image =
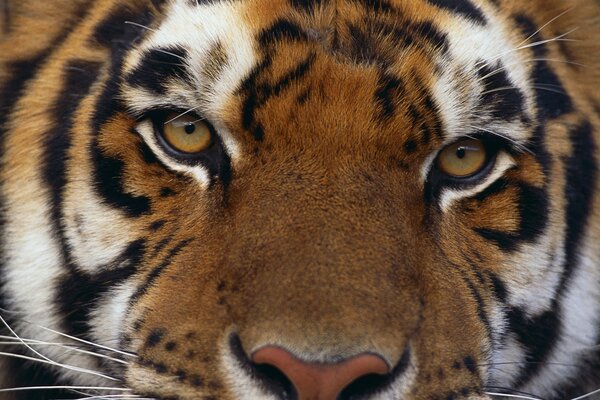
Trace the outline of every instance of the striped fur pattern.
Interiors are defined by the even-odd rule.
[[[340,399],[486,399],[507,394],[546,399],[572,398],[600,388],[600,204],[598,171],[600,128],[600,6],[593,0],[300,0],[0,0],[0,198],[1,214],[0,315],[0,388],[67,386],[71,388],[0,392],[1,399],[100,398],[209,399],[294,399],[293,390],[249,361],[250,354],[266,345],[281,346],[307,362],[331,363],[365,352],[379,354],[393,371],[380,379],[347,387]],[[154,114],[188,112],[210,122],[215,131],[212,147],[198,159],[175,158],[158,138]],[[467,136],[492,142],[493,158],[478,176],[457,182],[440,175],[435,159],[443,148]]]

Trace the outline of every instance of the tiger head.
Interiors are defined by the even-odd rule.
[[[584,392],[589,384],[599,383],[596,346],[600,329],[600,216],[597,167],[600,96],[599,8],[593,1],[441,0],[355,0],[125,1],[56,2],[53,6],[8,1],[5,41],[0,42],[2,110],[3,299],[7,322],[21,338],[56,342],[58,331],[94,344],[99,356],[42,346],[34,357],[47,357],[57,381],[80,386],[122,386],[126,394],[169,399],[488,399],[493,395],[529,393],[549,399]],[[32,384],[15,375],[8,380]]]

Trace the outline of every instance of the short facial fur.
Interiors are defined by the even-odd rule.
[[[377,354],[392,370],[382,383],[342,393],[343,399],[489,399],[492,393],[528,393],[546,399],[565,399],[600,388],[600,371],[597,346],[600,327],[600,208],[597,141],[600,137],[600,6],[592,0],[276,0],[66,1],[40,2],[7,0],[0,25],[0,199],[2,223],[0,315],[23,338],[80,345],[42,326],[126,353],[91,347],[94,351],[124,360],[125,364],[58,347],[40,346],[36,355],[19,342],[0,351],[47,358],[62,365],[39,365],[0,357],[0,382],[4,387],[58,385],[121,387],[143,397],[191,399],[282,399],[294,392],[253,366],[250,356],[265,346],[278,346],[306,363],[333,364],[361,354]],[[174,158],[158,139],[151,116],[163,110],[192,113],[209,121],[216,133],[211,153],[198,162]],[[435,160],[442,149],[464,137],[486,138],[496,146],[495,158],[483,175],[469,182],[451,183],[439,176]],[[63,398],[73,394],[37,390],[16,398]]]

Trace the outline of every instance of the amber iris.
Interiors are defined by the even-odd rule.
[[[440,171],[446,175],[457,178],[465,178],[474,175],[481,170],[486,164],[487,158],[487,151],[482,141],[474,139],[464,139],[448,146],[440,153],[437,159],[437,166]]]
[[[162,129],[164,138],[173,149],[183,153],[193,154],[201,152],[209,148],[212,142],[212,134],[208,124],[194,115],[179,115],[175,113],[168,115]]]

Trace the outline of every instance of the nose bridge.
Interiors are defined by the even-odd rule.
[[[372,188],[357,182],[343,182],[321,176],[303,177],[304,182],[290,189],[284,182],[274,181],[268,188],[253,190],[235,216],[233,237],[228,253],[236,259],[231,261],[237,265],[244,265],[258,273],[262,271],[276,276],[293,278],[298,283],[308,279],[312,282],[312,291],[318,291],[320,286],[329,283],[329,290],[335,290],[336,282],[341,282],[333,276],[352,278],[357,274],[367,275],[368,272],[385,271],[408,253],[402,250],[402,222],[392,215],[390,208],[379,193],[373,193]]]
[[[419,308],[415,269],[420,258],[408,249],[416,247],[406,243],[407,238],[413,235],[395,210],[389,193],[379,190],[376,184],[365,182],[348,174],[332,178],[325,173],[305,175],[291,187],[280,177],[248,190],[244,201],[235,212],[224,269],[230,271],[238,289],[228,303],[240,335],[249,353],[264,344],[295,348],[298,354],[313,360],[326,360],[342,356],[351,356],[362,352],[376,351],[393,364],[402,353],[418,318]]]
[[[281,251],[280,257],[293,256],[298,260],[304,256],[303,264],[314,262],[327,265],[336,260],[344,262],[344,257],[352,258],[356,263],[362,259],[361,252],[371,253],[375,247],[381,252],[392,246],[401,247],[403,233],[411,234],[407,231],[406,217],[400,216],[402,200],[397,192],[393,194],[392,185],[386,185],[383,179],[365,178],[368,173],[357,168],[351,171],[345,171],[333,162],[300,166],[288,165],[282,162],[275,172],[262,177],[258,185],[253,184],[243,195],[243,200],[234,212],[234,229],[236,238],[248,239],[257,245]]]

